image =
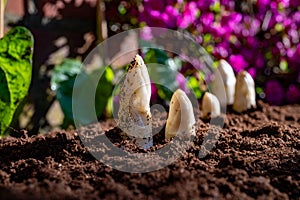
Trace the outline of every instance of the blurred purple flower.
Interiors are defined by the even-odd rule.
[[[288,34],[291,40],[294,44],[298,44],[299,42],[300,34],[297,30],[293,29],[289,29],[291,30],[288,30]]]
[[[284,18],[283,13],[279,13],[275,16],[275,20],[278,24],[279,23],[283,22]]]
[[[278,8],[278,3],[275,1],[273,1],[271,0],[270,5],[269,3],[271,10],[277,10]]]
[[[288,49],[287,50],[286,54],[288,58],[293,58],[295,53],[295,49],[290,48]]]
[[[260,53],[257,53],[255,60],[255,64],[254,62],[255,67],[259,69],[264,67],[265,65],[265,63],[263,55],[259,52]]]
[[[216,44],[216,47],[215,47],[213,52],[214,56],[218,57],[219,59],[222,58],[227,58],[229,56],[229,52],[230,48],[229,43],[226,41],[224,41],[218,44]]]
[[[270,0],[257,0],[256,5],[258,10],[258,14],[265,15],[268,9],[268,5],[270,4]]]
[[[209,10],[210,6],[214,4],[212,3],[215,3],[216,0],[204,0],[206,1],[202,0],[198,0],[197,2],[197,6],[201,9],[199,10],[206,11],[204,10]]]
[[[220,0],[221,5],[224,5],[227,9],[231,10],[234,10],[235,6],[235,1],[231,0]]]
[[[199,58],[195,58],[191,57],[190,59],[189,57],[189,62],[192,66],[192,68],[194,68],[198,70],[203,70],[204,66],[205,67],[203,62],[200,61]]]
[[[238,73],[243,70],[247,67],[248,67],[248,64],[244,59],[242,55],[231,55],[229,58],[229,62],[233,68],[236,73]]]
[[[266,101],[274,105],[278,105],[282,104],[284,97],[284,91],[281,85],[278,81],[274,80],[271,80],[266,83],[265,88]]]
[[[221,22],[222,26],[228,26],[230,30],[234,30],[239,23],[240,23],[242,19],[242,15],[240,13],[234,12],[229,12],[231,13],[227,13],[222,16]]]
[[[258,38],[254,37],[248,37],[246,38],[245,38],[247,42],[247,45],[251,47],[252,49],[256,49],[259,48],[259,44],[260,46]]]
[[[291,84],[288,88],[287,92],[286,93],[286,101],[289,103],[300,103],[300,92],[299,87],[298,89],[295,85]]]
[[[259,32],[261,25],[260,21],[255,18],[254,17],[245,15],[243,21],[241,32],[241,34],[245,37],[250,36],[254,36]]]
[[[158,91],[156,85],[153,83],[151,83],[151,100],[150,98],[151,102],[153,102],[157,99],[158,95]]]
[[[250,68],[247,70],[249,74],[250,74],[253,79],[256,77],[256,70],[253,66],[252,68]]]
[[[160,11],[154,10],[150,10],[149,13],[150,13],[150,17],[157,18],[161,17],[160,16]]]
[[[146,26],[147,27],[142,28],[140,32],[140,38],[143,40],[148,41],[152,39],[153,37],[152,32],[150,27]]]
[[[183,12],[181,16],[177,21],[177,23],[178,27],[184,29],[188,27],[190,25],[196,20],[197,16],[197,15],[199,11],[195,2],[190,2],[186,4],[185,5]]]
[[[179,72],[176,76],[176,80],[180,89],[187,93],[189,92],[189,91],[186,85],[186,80],[184,76],[180,73]]]
[[[176,26],[177,20],[179,13],[179,11],[175,8],[169,5],[168,5],[165,10],[165,12],[168,17],[168,21],[165,21],[165,22],[169,28],[175,28]]]
[[[280,41],[276,43],[276,47],[277,47],[279,51],[281,56],[285,56],[286,54],[286,50],[283,43]]]
[[[184,29],[188,27],[192,21],[190,16],[185,15],[183,16],[177,20],[177,26],[180,28]]]
[[[300,12],[296,12],[293,14],[293,17],[292,17],[293,21],[297,24],[299,25],[300,22]],[[299,1],[300,2],[300,1]],[[299,4],[300,4],[300,3]]]
[[[296,54],[294,54],[300,57],[300,42],[297,46]]]
[[[214,16],[213,13],[204,13],[200,16],[200,20],[204,25],[205,26],[209,26],[207,27],[211,26],[214,20]]]
[[[144,0],[143,5],[145,9],[149,9],[148,8],[159,11],[163,10],[164,6],[164,4],[162,3],[158,3],[157,1],[149,0]]]
[[[281,6],[284,6],[282,7],[286,8],[290,6],[290,0],[277,0],[279,4],[280,2]]]
[[[201,35],[200,35],[195,38],[196,42],[198,42],[200,45],[203,41],[203,39]]]
[[[300,42],[300,13],[298,7],[300,4],[300,0],[261,0],[251,1],[253,4],[253,13],[245,12],[235,8],[236,0],[186,0],[167,0],[160,4],[155,0],[145,0],[143,4],[144,10],[140,13],[139,20],[144,22],[149,26],[155,26],[176,29],[186,29],[194,35],[197,42],[211,51],[213,56],[217,59],[224,58],[233,66],[235,73],[247,69],[252,76],[256,78],[256,73],[264,72],[263,68],[268,65],[271,69],[276,66],[279,66],[282,59],[286,60],[288,68],[300,74]],[[275,86],[280,82],[272,81],[266,84],[266,91],[269,100],[276,104],[283,101],[282,97],[279,95],[276,100],[272,99],[272,91],[267,88],[272,88],[276,87],[279,92],[283,90],[281,86]],[[157,33],[145,30],[143,38],[151,39]],[[220,12],[211,9],[216,2],[220,3]],[[193,66],[190,64],[185,71],[188,71]],[[296,90],[291,87],[291,92]]]
[[[258,7],[266,7],[270,4],[270,0],[257,0],[257,3]]]
[[[240,50],[240,53],[246,61],[253,61],[254,57],[255,57],[255,53],[257,53],[253,50],[256,48],[251,49],[253,48],[244,48]]]
[[[300,1],[298,0],[290,0],[290,3],[291,7],[299,7],[300,5]]]

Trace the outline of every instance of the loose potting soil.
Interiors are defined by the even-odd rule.
[[[178,159],[174,163],[156,171],[145,173],[131,173],[123,172],[113,169],[94,158],[83,144],[77,130],[52,132],[29,137],[25,130],[14,135],[6,137],[0,140],[0,199],[140,199],[300,199],[300,105],[291,105],[279,107],[269,105],[259,102],[257,108],[241,114],[228,110],[223,128],[211,126],[209,122],[198,119],[196,126],[196,136],[191,147]],[[96,137],[106,136],[117,147],[127,151],[136,152],[147,152],[134,145],[131,141],[122,139],[120,131],[112,119],[107,121],[90,125],[81,129],[90,140]],[[208,143],[217,140],[213,149],[203,158],[199,157],[204,139],[208,133],[208,129],[212,129],[219,133],[216,138],[212,138]],[[154,137],[154,146],[147,151],[154,151],[168,144],[164,139],[164,128]],[[162,127],[168,114],[160,113],[154,117],[154,125]],[[101,124],[103,131],[98,131]],[[119,163],[127,163],[125,159]]]

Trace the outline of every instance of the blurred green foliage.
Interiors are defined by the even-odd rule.
[[[65,59],[61,64],[55,66],[52,77],[51,82],[51,88],[55,91],[57,100],[59,101],[65,117],[62,126],[64,128],[74,124],[74,121],[72,109],[72,96],[74,87],[81,87],[81,85],[86,85],[90,82],[93,83],[93,81],[98,80],[100,75],[102,75],[97,85],[96,93],[95,98],[95,108],[97,117],[101,117],[105,112],[112,94],[113,88],[113,84],[114,74],[111,68],[107,67],[93,70],[91,73],[87,73],[82,66],[82,64],[79,60],[73,59]],[[76,77],[77,78],[81,79],[76,81],[81,84],[74,85]],[[84,121],[84,119],[81,120]]]
[[[149,75],[152,82],[153,82],[157,89],[158,96],[162,99],[166,99],[170,100],[174,91],[178,88],[178,82],[177,84],[176,79],[177,69],[181,66],[171,66],[173,67],[167,66],[171,63],[175,63],[170,61],[173,58],[169,58],[165,51],[156,48],[152,48],[150,49],[144,49],[145,55],[144,61],[148,67]]]
[[[174,57],[166,52],[154,46],[150,48],[143,48],[142,52],[144,53],[144,60],[148,68],[150,78],[152,82],[155,86],[157,90],[152,90],[152,95],[156,96],[155,91],[159,98],[163,100],[170,100],[172,96],[174,91],[179,88],[183,90],[188,93],[192,92],[198,100],[201,98],[203,93],[199,83],[204,80],[204,75],[200,73],[196,70],[192,71],[185,71],[184,66],[188,64],[181,59],[177,56]]]

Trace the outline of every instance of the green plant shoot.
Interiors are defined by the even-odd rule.
[[[30,85],[31,79],[32,63],[33,41],[33,37],[30,31],[23,27],[13,27],[0,41],[0,134],[3,135],[10,124],[13,118],[15,112],[18,107],[27,94]]]

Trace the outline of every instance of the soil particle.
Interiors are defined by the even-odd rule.
[[[24,131],[0,140],[0,199],[141,199],[300,199],[300,105],[277,107],[258,102],[257,109],[238,114],[229,109],[222,129],[199,119],[196,125],[197,133],[190,148],[178,159],[172,164],[162,169],[146,173],[127,173],[118,171],[102,163],[93,157],[82,143],[91,142],[100,137],[107,137],[117,147],[130,152],[148,152],[139,148],[128,140],[123,140],[122,131],[116,127],[116,123],[112,120],[87,126],[80,130],[51,132],[44,135],[30,136]],[[160,117],[156,112],[153,124],[157,133],[154,137],[154,146],[147,151],[155,151],[164,147],[171,141],[164,140],[164,125],[167,114],[163,112]],[[125,158],[121,158],[120,165],[127,162]],[[84,132],[83,138],[78,136]],[[103,151],[110,151],[109,147]],[[174,149],[179,148],[175,144]]]

